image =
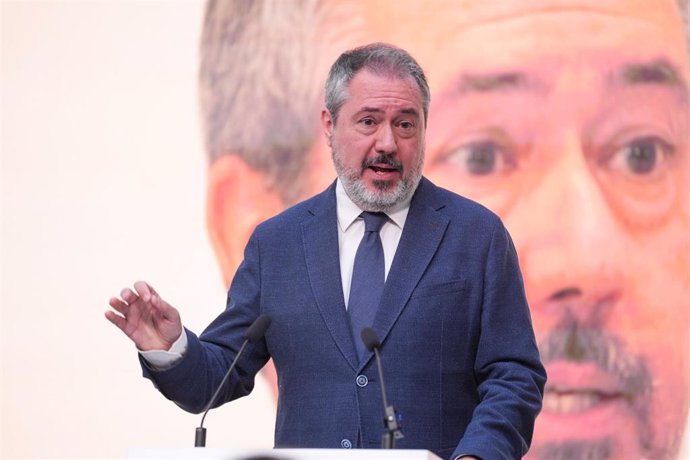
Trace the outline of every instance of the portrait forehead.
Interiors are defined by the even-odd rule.
[[[461,1],[443,0],[434,3],[431,9],[423,2],[406,0],[401,3],[377,2],[363,2],[364,32],[374,39],[396,43],[417,57],[428,75],[432,89],[437,91],[448,83],[456,71],[480,71],[533,63],[549,57],[563,59],[577,58],[579,53],[596,50],[604,63],[607,50],[622,60],[627,52],[636,57],[652,59],[664,55],[677,66],[684,79],[688,81],[688,62],[685,44],[686,36],[678,8],[672,0],[650,1],[641,0],[585,1],[514,0],[489,2],[470,0]]]

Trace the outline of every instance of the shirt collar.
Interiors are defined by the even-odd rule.
[[[336,187],[337,219],[341,231],[345,232],[359,216],[362,211],[350,198],[345,191],[340,179],[338,177]],[[402,230],[404,226],[409,210],[411,200],[411,196],[404,201],[400,203],[386,213],[391,221]]]

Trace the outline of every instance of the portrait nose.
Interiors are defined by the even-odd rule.
[[[600,324],[606,321],[612,307],[617,304],[622,289],[625,261],[625,233],[609,206],[576,137],[572,135],[571,142],[561,143],[557,152],[551,152],[552,161],[539,173],[526,196],[521,197],[507,218],[520,258],[527,293],[536,321],[562,321],[566,316],[584,325]]]
[[[397,152],[397,141],[393,127],[390,124],[382,123],[377,131],[376,136],[375,149],[378,154],[393,154]]]

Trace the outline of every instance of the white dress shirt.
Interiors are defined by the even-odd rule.
[[[363,211],[352,201],[345,191],[339,179],[336,186],[336,195],[338,230],[340,268],[342,287],[346,308],[349,301],[349,295],[356,252],[363,236],[365,227],[363,218],[359,217]],[[383,275],[387,278],[402,233],[409,209],[410,198],[387,212],[388,220],[382,227],[379,233],[383,247],[385,270]]]

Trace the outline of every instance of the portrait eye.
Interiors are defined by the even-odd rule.
[[[500,145],[493,141],[480,141],[466,144],[458,148],[448,156],[448,160],[465,170],[468,174],[479,176],[483,176],[504,171],[512,165],[509,159]]]
[[[674,150],[672,146],[657,137],[641,137],[633,140],[615,151],[608,159],[608,167],[612,170],[641,177],[650,175],[660,168],[667,156],[672,154]]]

